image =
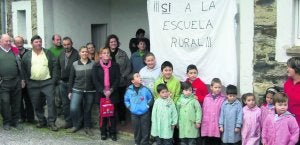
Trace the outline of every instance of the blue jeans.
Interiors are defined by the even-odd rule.
[[[85,129],[86,128],[90,128],[92,127],[91,116],[91,111],[94,99],[95,93],[93,92],[86,92],[75,90],[73,88],[72,93],[70,109],[71,117],[72,117],[73,127],[79,128],[81,127],[82,117],[83,116],[84,124]],[[83,114],[82,116],[82,112]]]

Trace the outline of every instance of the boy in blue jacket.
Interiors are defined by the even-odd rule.
[[[139,74],[138,73],[134,73],[134,74],[130,76],[131,83],[132,83],[128,88],[125,94],[124,100],[126,107],[130,110],[131,114],[131,119],[134,131],[134,134],[135,144],[140,145],[148,145],[149,143],[150,129],[150,116],[149,109],[150,107],[153,103],[153,97],[150,90],[146,87],[141,84],[141,79]]]

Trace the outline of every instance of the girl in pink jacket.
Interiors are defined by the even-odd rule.
[[[267,89],[265,95],[265,102],[261,107],[261,123],[262,125],[266,117],[270,114],[274,115],[275,113],[275,109],[273,103],[273,95],[277,93],[278,92],[279,92],[277,88],[275,87],[271,87]]]
[[[204,97],[203,108],[203,114],[201,128],[201,135],[206,145],[220,145],[221,143],[220,133],[218,123],[222,104],[225,99],[225,95],[221,94],[222,85],[220,79],[216,78],[214,78],[211,83],[210,88],[211,92],[207,95]]]
[[[255,99],[256,101],[254,94],[252,93],[247,93],[242,96],[242,97],[244,104],[246,104],[247,105],[243,107],[243,125],[241,130],[242,140],[242,145],[258,145],[260,144],[261,126],[261,112],[260,108],[256,106]]]
[[[288,105],[288,100],[287,96],[283,93],[278,93],[274,95],[273,100],[275,107],[275,114],[273,115],[268,115],[264,122],[262,130],[262,141],[263,145],[294,145],[298,142],[299,136],[299,128],[296,120],[294,116],[294,115],[287,111]]]

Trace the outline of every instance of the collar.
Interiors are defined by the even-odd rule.
[[[8,50],[4,48],[1,46],[0,46],[2,50],[6,52],[7,54],[11,49],[10,47]]]

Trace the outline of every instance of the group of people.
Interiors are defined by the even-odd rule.
[[[113,34],[108,36],[104,47],[96,50],[93,43],[88,43],[77,50],[73,47],[73,43],[70,37],[61,38],[58,34],[53,35],[52,40],[53,47],[46,49],[42,48],[42,38],[37,35],[33,36],[30,41],[32,49],[28,50],[23,47],[24,41],[22,37],[18,36],[14,38],[14,44],[11,44],[11,37],[6,34],[1,34],[0,45],[0,102],[4,130],[9,130],[13,127],[21,130],[20,120],[34,123],[36,115],[37,121],[36,127],[41,128],[48,126],[51,131],[59,130],[55,123],[57,116],[57,102],[54,96],[59,96],[65,121],[63,126],[68,132],[74,133],[83,127],[87,135],[93,135],[92,126],[91,111],[95,100],[99,102],[100,98],[107,98],[114,106],[115,110],[112,116],[103,118],[100,128],[101,134],[101,140],[106,140],[109,136],[113,141],[117,141],[117,121],[124,125],[126,118],[126,107],[130,112],[134,135],[135,145],[146,145],[151,144],[150,138],[154,138],[157,145],[168,145],[172,144],[193,145],[199,144],[212,145],[225,144],[262,145],[278,145],[297,144],[299,139],[300,107],[300,57],[294,57],[288,60],[287,65],[288,78],[284,85],[284,92],[280,92],[276,87],[266,89],[265,103],[259,107],[256,103],[256,96],[252,93],[243,94],[241,98],[237,97],[238,91],[236,86],[230,84],[226,88],[226,95],[222,94],[222,84],[220,79],[214,78],[208,88],[198,76],[198,68],[192,64],[187,67],[186,73],[187,79],[181,83],[173,74],[173,64],[168,61],[163,62],[160,66],[156,63],[155,56],[150,50],[150,41],[143,37],[145,31],[139,29],[129,45],[132,54],[130,59],[125,51],[119,48],[120,44],[118,37]],[[49,116],[45,117],[44,108],[46,104]]]

